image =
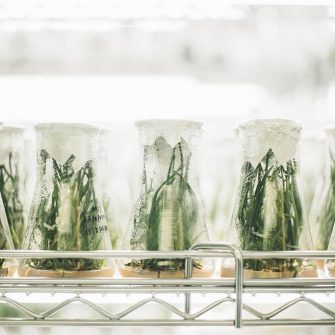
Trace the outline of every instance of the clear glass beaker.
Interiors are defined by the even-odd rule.
[[[298,166],[296,156],[297,147],[300,136],[301,128],[296,122],[290,120],[270,119],[257,119],[240,124],[238,133],[241,140],[244,161],[241,170],[241,180],[233,216],[232,227],[232,236],[243,251],[286,251],[313,248],[309,227],[305,220],[299,194],[296,177]],[[306,261],[302,267],[302,260],[293,258],[283,259],[246,259],[244,262],[245,278],[277,278],[302,276],[317,276],[315,266]],[[231,273],[231,269],[223,262],[221,274],[228,277]]]
[[[16,249],[21,249],[23,241],[26,219],[23,200],[24,184],[23,155],[24,133],[24,128],[8,126],[4,126],[0,128],[0,190],[13,242]]]
[[[143,156],[142,165],[142,175],[140,193],[135,206],[130,232],[125,243],[125,248],[135,250],[166,251],[182,251],[190,249],[196,243],[208,241],[208,233],[198,189],[198,182],[196,160],[197,143],[201,132],[202,124],[198,122],[178,120],[150,120],[137,122]],[[134,259],[125,261],[120,266],[121,275],[131,277],[157,277],[161,278],[178,277],[184,277],[185,259]],[[213,263],[197,260],[193,260],[193,276],[210,276],[213,271]]]
[[[83,251],[111,249],[111,245],[101,199],[96,189],[96,167],[98,155],[98,139],[99,129],[90,125],[76,124],[48,123],[35,126],[37,136],[37,158],[38,172],[34,198],[30,214],[29,225],[24,248],[34,250]],[[50,259],[27,259],[20,269],[20,275],[27,276],[53,276],[57,277],[88,276],[109,276],[113,274],[113,268],[102,259],[66,258]]]
[[[317,223],[317,233],[315,245],[318,250],[335,250],[335,233],[334,229],[335,217],[335,128],[329,127],[326,131],[329,153],[329,158],[328,162],[329,168],[326,177],[324,192],[321,208],[320,207]],[[326,272],[333,278],[335,275],[335,261],[332,259],[324,262]]]

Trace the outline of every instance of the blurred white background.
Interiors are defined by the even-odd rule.
[[[320,129],[325,123],[334,122],[334,116],[335,7],[315,4],[294,6],[272,5],[242,4],[238,2],[189,0],[183,1],[150,0],[144,1],[92,0],[47,1],[35,0],[17,1],[0,0],[0,95],[2,119],[6,121],[22,121],[33,122],[42,120],[95,121],[132,120],[149,117],[167,117],[226,118],[235,121],[227,124],[227,128],[242,118],[254,116],[275,116],[296,118],[302,121],[306,128]]]

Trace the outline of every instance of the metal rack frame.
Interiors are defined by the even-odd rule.
[[[48,251],[5,250],[0,251],[0,258],[14,258],[19,259],[32,258],[104,258],[121,259],[130,258],[185,259],[185,279],[96,278],[88,279],[20,278],[16,277],[0,278],[0,303],[11,307],[23,317],[0,316],[0,325],[15,326],[24,325],[45,326],[68,325],[81,326],[85,325],[100,326],[186,326],[234,326],[238,328],[245,326],[294,325],[335,325],[335,279],[321,278],[254,279],[250,280],[243,280],[243,259],[296,258],[335,258],[335,252],[329,251],[316,252],[312,251],[250,252],[241,252],[235,245],[224,243],[207,243],[193,246],[191,250],[183,252],[115,251],[70,252]],[[218,258],[234,257],[236,278],[192,278],[192,260],[202,258]],[[137,301],[118,313],[111,312],[94,301],[82,296],[86,294],[137,294],[149,296]],[[74,296],[65,298],[42,311],[38,312],[10,295],[14,294],[32,294],[46,293],[51,294],[70,293]],[[243,302],[244,297],[248,294],[257,295],[262,293],[287,294],[287,301],[266,314]],[[68,319],[62,318],[56,315],[72,303],[80,303],[87,306],[97,313],[100,317],[89,319]],[[317,319],[280,318],[280,314],[301,303],[310,304],[325,316]],[[174,318],[157,319],[137,318],[128,318],[131,313],[140,309],[150,303],[155,303],[170,311]],[[207,318],[208,313],[220,305],[234,304],[235,317],[231,318],[224,315],[217,319]],[[213,293],[217,295],[214,301],[207,302],[197,312],[193,312],[192,297],[200,292],[204,295]],[[182,308],[163,298],[157,297],[160,293],[169,296],[179,294],[184,295]],[[318,300],[321,294],[329,295],[334,304],[330,307]],[[290,294],[298,295],[293,299]]]

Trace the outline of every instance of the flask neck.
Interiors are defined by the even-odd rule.
[[[98,139],[99,129],[97,128],[86,125],[70,124],[44,124],[36,127],[37,141],[37,152],[46,154],[53,158],[58,164],[64,165],[73,155],[74,157],[72,164],[74,170],[79,170],[88,162],[96,162],[98,151]]]
[[[182,139],[173,147],[166,142],[164,138],[158,137],[153,145],[147,145],[143,146],[143,161],[142,184],[146,191],[159,188],[163,185],[170,185],[176,182],[177,178],[182,183],[191,183],[194,187],[197,183],[197,175],[194,166],[194,157],[187,143]]]

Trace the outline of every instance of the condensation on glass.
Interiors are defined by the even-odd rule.
[[[335,250],[335,231],[334,227],[335,217],[335,128],[330,127],[325,129],[327,138],[329,152],[328,167],[323,197],[322,198],[322,203],[320,207],[317,223],[316,248],[319,250]],[[324,269],[329,276],[335,277],[335,259],[331,259],[324,262]]]
[[[245,122],[240,125],[238,132],[242,147],[243,159],[240,184],[233,214],[230,238],[238,244],[242,251],[287,251],[303,249],[311,250],[313,246],[309,227],[305,219],[298,190],[297,179],[298,164],[296,154],[301,131],[301,126],[294,121],[278,119],[258,119]],[[303,261],[299,259],[290,258],[286,259],[245,259],[244,264],[245,278],[276,278],[306,276],[317,276],[316,269],[313,263],[308,260]],[[234,270],[230,260],[225,260],[222,265],[221,273],[223,277],[233,275]]]
[[[96,167],[98,155],[98,141],[99,129],[89,125],[79,124],[40,124],[35,127],[37,135],[37,178],[34,197],[25,242],[25,249],[36,250],[85,251],[112,249],[106,221],[100,197],[96,189]],[[53,259],[28,259],[21,264],[20,275],[27,276],[51,276],[55,277],[90,276],[109,276],[113,274],[113,266],[102,259],[65,258]]]
[[[135,206],[130,229],[125,242],[125,248],[135,250],[164,251],[182,251],[187,250],[197,243],[209,241],[208,233],[198,189],[198,183],[196,159],[196,152],[202,128],[202,123],[184,120],[152,120],[136,122],[138,129],[143,157],[142,164],[142,174],[140,190]],[[131,259],[123,261],[120,267],[120,271],[123,276],[134,277],[157,277],[162,278],[185,277],[185,260],[179,259]],[[210,276],[213,271],[212,263],[199,260],[193,260],[193,276]]]

